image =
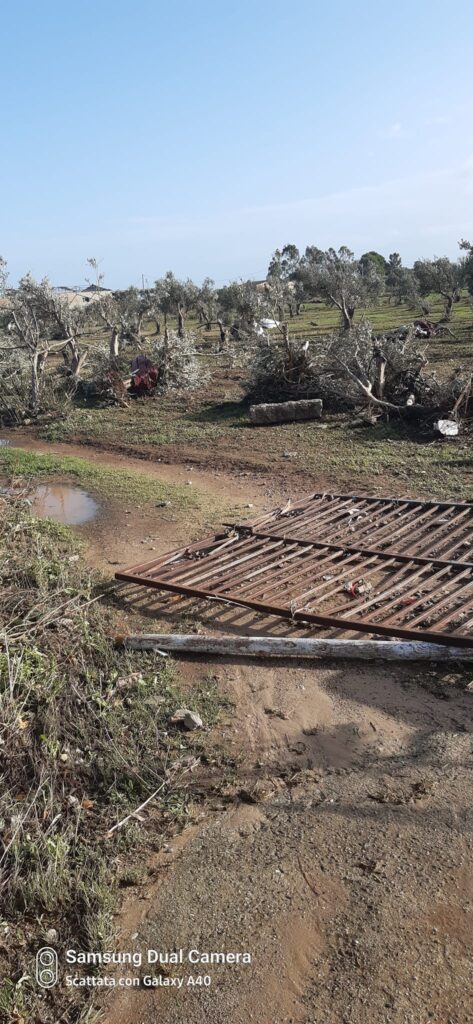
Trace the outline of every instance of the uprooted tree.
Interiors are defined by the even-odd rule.
[[[448,379],[440,379],[429,370],[426,352],[417,339],[414,325],[396,332],[374,337],[371,325],[365,320],[350,330],[302,341],[294,339],[269,343],[262,338],[256,345],[247,386],[247,396],[252,401],[281,401],[305,398],[321,398],[327,410],[340,411],[365,406],[377,415],[400,415],[408,419],[427,420],[443,414],[450,414],[471,380],[471,374],[456,369]]]

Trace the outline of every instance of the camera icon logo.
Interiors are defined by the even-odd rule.
[[[42,947],[38,952],[36,958],[36,979],[38,984],[44,988],[49,988],[55,985],[58,980],[58,960],[56,951],[50,947]]]

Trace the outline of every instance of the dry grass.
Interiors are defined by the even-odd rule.
[[[0,1019],[15,1024],[22,1020],[79,1022],[87,1011],[62,985],[43,993],[34,983],[34,958],[49,929],[56,930],[59,959],[66,948],[100,949],[110,941],[116,892],[122,878],[130,875],[130,851],[138,865],[150,844],[159,846],[171,827],[185,820],[190,799],[188,781],[191,767],[198,765],[210,742],[206,733],[184,736],[168,726],[169,714],[183,701],[171,660],[125,653],[114,646],[114,613],[100,579],[84,569],[77,547],[65,527],[33,518],[24,500],[3,498],[0,511],[0,629],[0,893],[2,912],[0,931]],[[191,705],[209,724],[218,712],[218,702],[210,684],[206,691],[193,691]],[[109,829],[159,788],[159,796],[146,820],[133,819],[108,838]]]

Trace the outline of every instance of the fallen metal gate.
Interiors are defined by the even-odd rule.
[[[345,495],[316,494],[244,524],[229,524],[226,532],[115,574],[117,579],[201,598],[214,598],[293,620],[381,635],[473,646],[473,505]]]

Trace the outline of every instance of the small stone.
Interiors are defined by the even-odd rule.
[[[160,508],[163,507],[167,507],[171,506],[171,501],[162,501],[158,502],[156,507]]]
[[[44,935],[44,939],[48,946],[50,946],[57,942],[58,937],[58,933],[56,929],[51,928],[46,931]]]
[[[179,725],[190,731],[202,728],[204,723],[198,714],[188,709],[177,709],[170,719],[171,724]]]

